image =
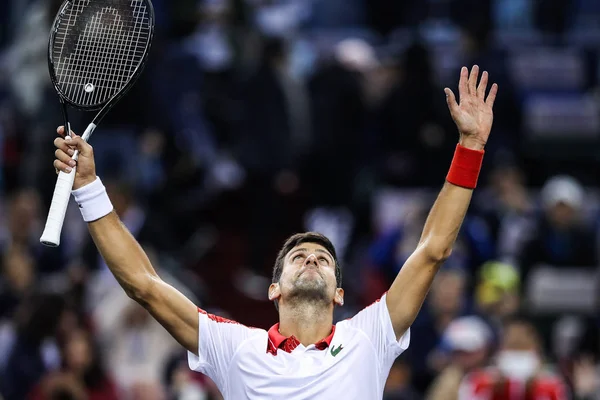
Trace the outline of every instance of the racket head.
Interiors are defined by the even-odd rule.
[[[153,39],[155,19],[153,6],[150,0],[64,0],[56,16],[50,33],[48,47],[48,61],[50,78],[58,94],[63,101],[78,109],[92,111],[100,109],[108,103],[119,99],[131,88],[144,68]]]

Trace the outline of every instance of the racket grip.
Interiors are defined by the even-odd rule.
[[[62,229],[76,173],[76,166],[70,173],[60,172],[58,176],[51,204],[46,223],[45,228],[41,237],[40,241],[44,246],[55,247],[59,246]]]

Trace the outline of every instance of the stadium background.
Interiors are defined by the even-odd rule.
[[[593,0],[154,0],[158,31],[149,64],[137,85],[107,118],[92,139],[98,170],[123,221],[148,251],[161,275],[206,310],[266,329],[278,318],[265,296],[276,251],[290,233],[311,229],[329,235],[342,255],[346,305],[336,311],[336,320],[350,316],[382,294],[417,241],[426,212],[444,179],[458,136],[444,102],[443,86],[456,87],[460,65],[479,64],[501,86],[479,186],[453,255],[443,268],[413,328],[411,348],[392,368],[385,399],[436,398],[426,394],[435,378],[462,369],[443,333],[450,322],[464,315],[478,315],[494,332],[484,342],[491,363],[505,316],[518,315],[534,323],[544,341],[544,358],[582,399],[597,396],[599,329],[596,276],[598,267],[600,220],[598,180],[600,169],[600,3]],[[54,398],[127,399],[218,399],[218,394],[209,380],[187,371],[184,353],[145,312],[122,293],[93,247],[76,207],[70,207],[60,249],[45,249],[37,243],[55,181],[52,165],[54,129],[61,123],[60,110],[47,74],[46,49],[50,24],[60,2],[47,0],[3,0],[0,4],[0,278],[0,392],[5,400]],[[77,114],[72,126],[80,130],[92,116]],[[466,325],[467,337],[482,338],[477,324]]]

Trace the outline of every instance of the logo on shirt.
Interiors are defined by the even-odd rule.
[[[340,345],[336,348],[334,345],[331,349],[331,353],[333,357],[337,356],[342,349],[343,351],[343,347],[344,346]]]

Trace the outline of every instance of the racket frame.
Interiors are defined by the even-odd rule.
[[[155,15],[152,0],[143,0],[147,5],[149,24],[149,37],[141,61],[121,90],[112,97],[98,105],[85,106],[71,101],[62,90],[58,82],[52,57],[53,46],[61,18],[66,8],[73,0],[65,0],[54,18],[48,42],[48,67],[50,78],[60,100],[66,134],[70,136],[72,132],[67,109],[67,104],[78,110],[89,111],[99,111],[83,133],[82,139],[87,142],[98,125],[111,109],[126,95],[136,82],[146,65],[154,37],[155,23]],[[39,242],[48,247],[58,247],[60,243],[60,238],[65,217],[76,173],[76,167],[69,173],[59,172],[45,227]],[[76,150],[71,159],[77,161],[79,154]]]

